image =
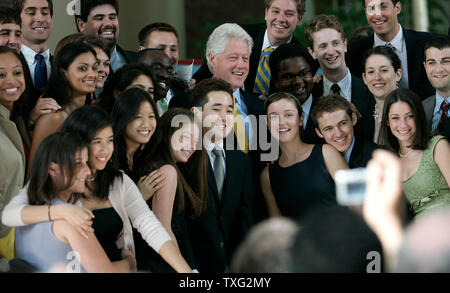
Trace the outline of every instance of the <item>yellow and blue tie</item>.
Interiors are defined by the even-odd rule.
[[[248,139],[246,133],[244,124],[241,115],[240,115],[236,105],[236,98],[234,97],[233,96],[234,102],[233,114],[234,118],[234,130],[239,146],[240,150],[246,154],[248,154],[249,148]]]
[[[269,91],[271,74],[270,71],[269,62],[269,58],[271,54],[274,50],[274,48],[269,47],[263,50],[263,54],[259,64],[256,76],[254,89],[254,93],[258,94],[262,94],[264,90],[267,94]]]

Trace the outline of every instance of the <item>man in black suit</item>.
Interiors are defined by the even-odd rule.
[[[251,54],[249,61],[250,62],[248,78],[245,82],[245,91],[261,94],[260,90],[255,91],[255,83],[257,76],[258,67],[264,55],[264,50],[268,48],[276,49],[280,45],[286,43],[296,43],[300,44],[293,35],[296,28],[300,23],[305,12],[306,0],[265,0],[265,17],[266,23],[242,25],[242,28],[252,37],[254,44],[253,48],[250,48]],[[212,77],[204,58],[204,61],[200,69],[194,74],[193,79],[197,82],[205,78]],[[318,69],[315,64],[313,69]],[[269,91],[265,90],[266,94]],[[270,81],[270,73],[269,78]]]
[[[111,69],[115,72],[121,67],[131,62],[134,58],[136,53],[135,52],[123,50],[116,42],[119,35],[119,18],[118,20],[119,6],[117,0],[81,0],[80,6],[81,10],[79,15],[75,14],[75,20],[78,31],[85,34],[94,35],[106,41],[111,48]]]
[[[227,23],[218,27],[213,31],[209,37],[206,50],[208,58],[207,60],[208,66],[213,73],[214,78],[221,79],[231,84],[233,92],[234,105],[233,114],[235,118],[234,130],[236,139],[237,147],[244,152],[248,154],[252,163],[253,177],[253,184],[255,199],[255,208],[254,213],[256,222],[267,217],[267,213],[262,193],[260,190],[259,175],[263,168],[265,163],[261,161],[261,154],[263,135],[267,133],[267,127],[264,119],[260,116],[264,114],[264,102],[256,95],[242,89],[249,72],[249,62],[251,50],[253,43],[251,38],[246,31],[236,24]]]
[[[53,4],[52,0],[13,0],[11,9],[3,7],[0,14],[1,29],[3,34],[8,31],[9,38],[2,36],[1,44],[7,46],[20,52],[26,88],[25,100],[22,102],[23,106],[24,122],[18,127],[26,144],[31,148],[31,136],[29,131],[41,115],[50,113],[58,110],[61,108],[53,98],[40,96],[50,74],[52,58],[48,44],[49,39],[53,26]]]
[[[366,17],[368,23],[374,31],[373,36],[362,38],[351,43],[348,48],[347,61],[348,66],[353,74],[357,76],[361,76],[364,69],[364,55],[370,48],[381,45],[389,45],[395,47],[394,51],[400,58],[402,65],[402,78],[399,83],[399,88],[409,88],[416,92],[423,100],[434,93],[434,91],[428,80],[424,69],[422,65],[423,55],[423,49],[427,41],[435,35],[431,33],[414,31],[403,28],[398,21],[398,16],[401,11],[401,1],[397,0],[364,0]]]
[[[309,52],[304,47],[298,44],[290,43],[279,46],[272,54],[270,60],[270,68],[272,75],[270,89],[270,94],[281,92],[285,92],[294,95],[302,106],[303,111],[305,116],[303,126],[302,140],[307,143],[317,144],[324,143],[323,139],[318,136],[314,130],[315,127],[310,115],[311,110],[315,105],[316,100],[323,94],[321,93],[316,96],[312,93],[313,87],[313,74],[311,70],[311,65],[308,61]]]
[[[322,137],[326,142],[336,148],[343,156],[350,168],[366,167],[372,156],[373,151],[378,147],[371,140],[367,139],[360,135],[355,134],[354,127],[357,122],[357,116],[350,102],[344,98],[336,94],[324,96],[319,98],[311,114],[313,121],[316,126],[315,130],[318,136]]]
[[[218,272],[223,273],[229,264],[234,251],[243,240],[252,225],[253,193],[251,163],[249,157],[239,150],[226,148],[225,138],[232,134],[234,118],[233,113],[233,90],[228,82],[218,79],[205,79],[196,85],[189,97],[189,103],[192,107],[191,110],[202,120],[203,130],[203,144],[208,155],[208,190],[207,207],[201,216],[188,222],[189,235],[198,269],[202,273]]]
[[[187,95],[185,92],[187,85],[180,80],[174,77],[173,59],[168,56],[162,49],[143,49],[137,53],[133,63],[143,65],[148,68],[153,80],[154,86],[154,99],[157,103],[158,111],[161,117],[168,108],[168,102],[172,105],[175,103],[184,108],[188,108],[187,103]],[[167,100],[169,96],[171,98]]]
[[[343,97],[354,104],[361,116],[357,124],[358,132],[364,133],[367,138],[373,137],[374,133],[374,129],[373,112],[375,104],[375,99],[364,83],[361,78],[352,74],[346,64],[345,57],[347,50],[347,43],[342,26],[338,18],[333,15],[322,15],[315,16],[314,20],[305,27],[305,34],[308,44],[308,50],[312,57],[318,61],[323,72],[323,79],[318,83],[314,85],[313,95],[316,96],[328,95],[334,93]]]
[[[438,37],[430,39],[427,43],[424,50],[425,60],[423,63],[429,80],[432,85],[436,90],[435,94],[427,98],[423,102],[428,127],[432,134],[442,134],[443,127],[445,120],[450,120],[450,54],[450,36],[438,36]]]

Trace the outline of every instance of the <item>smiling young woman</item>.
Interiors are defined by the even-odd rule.
[[[448,207],[450,203],[450,143],[442,136],[431,137],[426,122],[424,109],[421,100],[415,93],[408,89],[397,89],[388,95],[383,112],[380,134],[380,143],[390,150],[399,154],[402,170],[403,191],[415,216],[438,208]]]
[[[98,76],[97,69],[98,63],[95,50],[87,44],[80,42],[74,42],[63,47],[55,58],[54,65],[49,79],[43,93],[42,97],[51,97],[63,108],[59,111],[41,116],[36,123],[33,135],[30,157],[28,164],[28,173],[30,172],[33,158],[39,145],[45,137],[57,131],[72,111],[90,102],[87,97],[95,91]]]

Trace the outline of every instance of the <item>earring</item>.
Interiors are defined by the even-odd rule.
[[[55,173],[51,176],[56,177],[58,175]]]

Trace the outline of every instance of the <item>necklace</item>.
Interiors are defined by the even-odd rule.
[[[374,119],[378,122],[381,122],[381,114],[378,113],[377,109],[378,104],[376,103],[374,107],[373,115]]]
[[[86,179],[87,182],[91,182],[95,181],[97,175],[97,171],[94,175],[94,176],[91,177]]]
[[[413,149],[410,149],[406,154],[402,154],[400,150],[399,151],[398,153],[401,158],[402,156],[402,158],[406,157],[410,154]]]

